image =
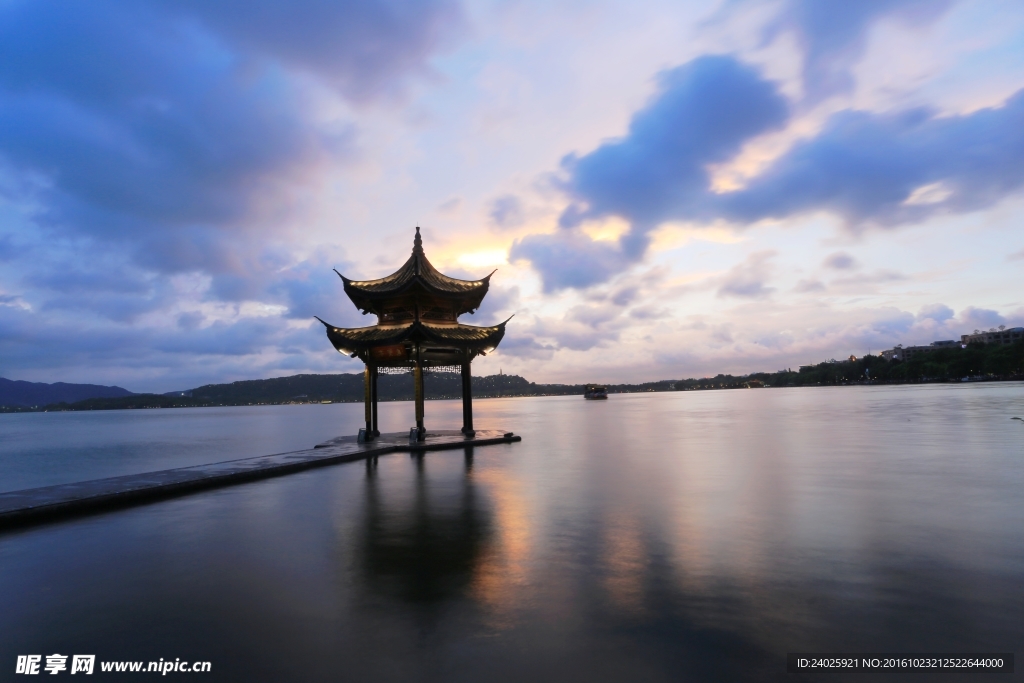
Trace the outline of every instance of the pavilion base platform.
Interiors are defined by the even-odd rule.
[[[10,492],[0,494],[0,528],[9,528],[184,495],[192,492],[278,476],[312,468],[374,458],[394,452],[409,452],[415,455],[428,451],[466,448],[522,441],[520,436],[498,430],[477,430],[474,436],[466,436],[456,430],[428,431],[425,441],[411,442],[407,433],[382,434],[371,442],[359,443],[356,436],[342,436],[320,444],[311,449],[168,470]]]
[[[501,430],[476,430],[474,436],[467,436],[458,430],[427,430],[425,441],[411,442],[408,433],[389,433],[379,435],[370,442],[356,444],[357,436],[341,436],[314,446],[317,449],[344,446],[354,444],[361,447],[376,448],[390,446],[395,450],[412,452],[449,449],[467,446],[478,446],[521,441],[521,437]]]

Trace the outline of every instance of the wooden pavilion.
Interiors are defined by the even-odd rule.
[[[488,290],[491,274],[480,280],[470,281],[456,279],[442,274],[426,258],[417,226],[411,257],[395,272],[377,280],[353,281],[340,274],[346,294],[362,313],[377,315],[377,325],[358,328],[338,328],[318,318],[325,326],[328,338],[338,351],[364,361],[365,431],[360,435],[367,441],[380,435],[377,417],[377,379],[380,372],[392,373],[413,371],[415,396],[416,440],[425,440],[423,370],[462,372],[463,435],[474,436],[470,366],[473,359],[496,348],[504,335],[507,320],[495,326],[485,327],[468,325],[457,322],[460,315],[477,311]]]

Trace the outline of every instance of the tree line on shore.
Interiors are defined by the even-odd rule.
[[[818,385],[939,382],[971,380],[1024,380],[1024,341],[1010,345],[969,344],[967,348],[943,348],[922,352],[903,362],[872,355],[844,361],[828,361],[791,370],[735,376],[725,374],[704,378],[606,385],[610,393],[627,393],[767,387],[792,387]],[[0,406],[0,412],[61,411],[226,406],[336,402],[362,402],[364,393],[362,372],[345,374],[312,374],[202,386],[189,391],[170,394],[133,394],[129,396],[92,398],[72,403],[57,403],[44,406]],[[500,374],[472,378],[473,395],[478,398],[557,395],[582,395],[585,384],[537,384],[517,375]],[[431,372],[425,378],[426,399],[454,399],[461,397],[461,378],[457,373]],[[412,374],[382,375],[377,383],[380,401],[413,400]]]
[[[971,343],[966,348],[954,347],[938,347],[933,350],[920,352],[905,361],[891,361],[879,356],[870,355],[847,361],[830,361],[800,368],[798,372],[782,371],[765,375],[755,374],[750,377],[761,379],[768,386],[800,386],[814,384],[843,384],[867,382],[894,383],[939,382],[971,380],[1024,379],[1024,341],[1010,345]]]

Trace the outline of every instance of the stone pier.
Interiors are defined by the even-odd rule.
[[[8,528],[50,519],[78,515],[94,511],[137,504],[187,494],[195,491],[279,476],[302,470],[377,457],[395,452],[421,453],[429,451],[465,448],[522,441],[521,437],[501,430],[479,430],[470,436],[456,430],[439,430],[426,433],[425,439],[420,441],[411,440],[408,433],[383,434],[371,442],[359,443],[356,436],[338,437],[310,449],[181,468],[9,492],[0,494],[0,528]]]

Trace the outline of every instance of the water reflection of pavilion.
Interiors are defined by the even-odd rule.
[[[492,532],[491,513],[484,497],[476,488],[471,476],[473,448],[466,448],[465,470],[457,486],[431,486],[427,480],[425,458],[413,455],[417,472],[410,497],[393,496],[383,490],[377,476],[375,460],[367,460],[366,495],[359,540],[360,568],[368,585],[375,591],[410,602],[427,603],[443,601],[466,591],[471,582]]]

